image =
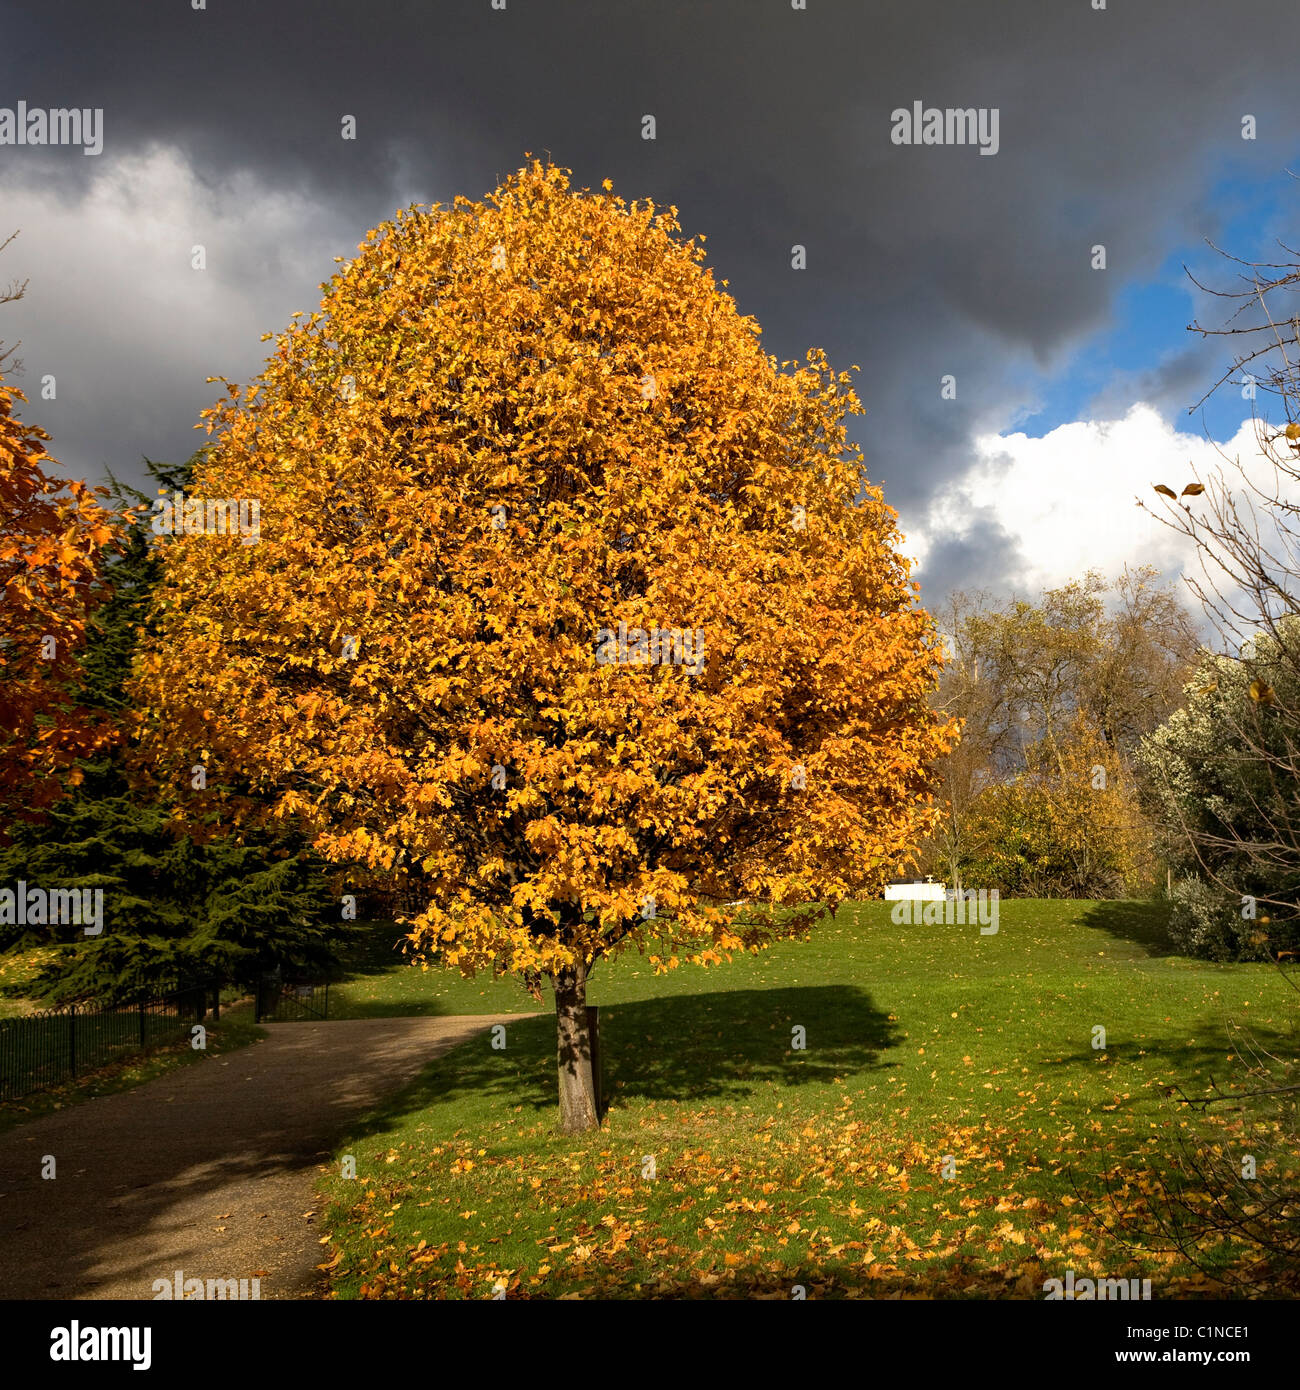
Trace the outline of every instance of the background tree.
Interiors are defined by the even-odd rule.
[[[860,405],[819,352],[789,373],[760,350],[758,329],[702,268],[703,247],[677,239],[676,211],[570,189],[564,170],[532,163],[483,202],[410,210],[376,229],[328,286],[321,309],[280,336],[261,379],[208,412],[214,443],[195,480],[204,495],[261,499],[262,542],[188,535],[167,546],[158,636],[140,665],[145,754],[171,779],[198,761],[238,815],[261,814],[237,782],[270,799],[270,815],[301,820],[325,856],[427,877],[430,899],[411,925],[419,949],[466,971],[542,972],[555,989],[562,1125],[569,1131],[593,1126],[585,984],[595,963],[631,947],[667,970],[799,932],[847,894],[874,892],[930,824],[929,763],[946,745],[946,722],[927,706],[942,654],[896,546],[895,515],[865,481],[843,421]],[[699,636],[682,665],[645,662],[634,632],[660,628]],[[759,905],[742,921],[724,905],[737,898]],[[630,630],[628,661],[608,640]]]
[[[1001,739],[1000,757],[1017,762],[1024,748],[1043,741],[1051,751],[1078,714],[1083,715],[1107,744],[1128,759],[1142,736],[1179,703],[1183,673],[1196,648],[1195,625],[1171,588],[1150,567],[1126,568],[1112,585],[1098,571],[1043,593],[1037,604],[1022,600],[969,611],[962,640],[979,656],[983,679],[1001,690],[1001,713],[1018,736]]]
[[[973,884],[997,886],[1003,894],[1033,897],[1104,898],[1136,896],[1152,887],[1153,866],[1150,829],[1140,813],[1136,786],[1116,752],[1083,713],[1076,713],[1068,724],[1057,727],[1052,741],[1044,739],[1025,749],[1023,770],[987,789],[972,807],[968,828],[964,870]]]
[[[75,761],[111,737],[111,728],[76,700],[77,655],[89,616],[107,596],[100,569],[114,538],[110,515],[102,505],[103,490],[53,477],[41,469],[48,434],[13,418],[13,404],[26,398],[0,379],[0,842],[14,819],[39,813],[80,778]]]
[[[1149,567],[1125,570],[1113,584],[1095,572],[1042,594],[1036,602],[1020,599],[996,600],[986,594],[953,594],[939,615],[951,656],[943,671],[936,703],[963,722],[961,743],[941,761],[940,819],[925,862],[955,884],[970,882],[1033,895],[1104,896],[1136,891],[1154,872],[1149,849],[1152,833],[1142,822],[1132,759],[1139,742],[1177,703],[1196,640],[1192,619],[1172,589]],[[1096,766],[1107,774],[1104,790],[1093,785]]]
[[[1300,707],[1300,681],[1266,632],[1254,641],[1250,664],[1206,650],[1187,689],[1187,702],[1144,742],[1141,755],[1150,806],[1161,828],[1161,849],[1176,872],[1170,932],[1185,951],[1214,959],[1266,958],[1297,947],[1296,903],[1300,892],[1300,781],[1288,769],[1295,752],[1284,711]],[[1293,643],[1300,618],[1284,618],[1277,627]]]
[[[43,888],[103,890],[106,917],[102,934],[93,938],[61,927],[0,924],[0,949],[20,944],[45,948],[42,969],[23,991],[54,1003],[85,999],[117,999],[195,979],[249,983],[275,966],[321,972],[337,960],[340,906],[330,890],[325,868],[286,827],[236,838],[212,814],[186,832],[173,819],[168,799],[142,795],[128,778],[129,752],[122,733],[131,711],[125,688],[137,642],[149,627],[151,598],[162,564],[148,521],[151,498],[113,479],[110,493],[118,536],[104,573],[112,595],[91,615],[70,690],[78,703],[118,735],[74,767],[79,782],[36,823],[17,822],[0,853],[0,883],[23,881]],[[150,474],[168,495],[189,488],[196,459],[180,466],[147,464]]]
[[[1175,927],[1187,943],[1205,954],[1228,956],[1266,949],[1294,987],[1300,903],[1300,840],[1297,836],[1297,788],[1300,784],[1300,535],[1296,523],[1300,481],[1300,327],[1292,302],[1300,277],[1300,253],[1283,244],[1284,261],[1272,263],[1225,258],[1240,269],[1236,287],[1222,292],[1199,286],[1230,310],[1222,327],[1192,325],[1193,331],[1227,337],[1234,361],[1206,395],[1232,381],[1252,404],[1257,456],[1228,458],[1205,477],[1159,483],[1157,517],[1192,544],[1197,564],[1184,577],[1215,629],[1220,650],[1202,653],[1184,714],[1176,715],[1148,741],[1144,753],[1165,839],[1187,875],[1176,891]],[[1300,1131],[1300,1068],[1295,1057],[1258,1044],[1245,1026],[1233,1024],[1229,1042],[1232,1054],[1246,1060],[1237,1080],[1179,1095],[1182,1103],[1203,1110],[1223,1102],[1237,1108],[1259,1175],[1244,1179],[1238,1157],[1225,1147],[1194,1142],[1173,1166],[1165,1230],[1181,1253],[1217,1273],[1217,1248],[1224,1235],[1253,1243],[1262,1255],[1294,1261],[1300,1242],[1296,1216],[1300,1204],[1291,1164]],[[1243,917],[1243,897],[1255,899],[1256,918]]]
[[[956,591],[937,609],[936,620],[947,642],[948,656],[935,697],[936,707],[960,721],[961,738],[936,764],[942,783],[936,799],[938,812],[935,827],[922,855],[925,868],[961,890],[973,848],[974,812],[984,792],[1000,783],[1019,762],[1019,729],[1008,715],[1007,689],[987,678],[977,638],[977,623],[992,602],[988,595]]]

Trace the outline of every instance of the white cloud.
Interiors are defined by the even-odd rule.
[[[21,415],[52,433],[51,451],[67,472],[98,479],[104,464],[129,477],[141,454],[178,461],[207,438],[189,427],[221,391],[204,378],[224,374],[239,382],[257,372],[271,345],[259,342],[261,333],[284,328],[293,309],[313,310],[319,302],[318,284],[334,272],[333,256],[354,254],[357,236],[307,196],[275,190],[246,172],[219,184],[205,183],[178,150],[159,145],[139,154],[98,160],[77,194],[71,196],[13,162],[0,183],[4,215],[0,238],[17,228],[21,232],[0,260],[0,280],[29,279],[26,298],[6,308],[0,335],[6,343],[20,338],[24,375],[14,381],[30,398]],[[41,380],[48,372],[57,378],[57,399],[41,400]],[[206,250],[206,270],[191,268],[193,246]]]
[[[905,550],[921,563],[923,581],[925,556],[943,541],[960,540],[977,547],[983,529],[990,545],[1006,545],[1008,535],[1017,543],[1016,586],[1030,592],[1076,578],[1092,567],[1114,577],[1125,565],[1150,564],[1171,578],[1194,564],[1188,544],[1135,502],[1160,503],[1151,486],[1162,482],[1178,491],[1193,478],[1193,464],[1203,478],[1238,456],[1245,462],[1259,458],[1253,424],[1247,417],[1231,440],[1218,446],[1202,436],[1180,432],[1150,406],[1139,401],[1120,419],[1071,422],[1037,438],[1021,433],[981,436],[974,441],[978,457],[966,473],[938,490],[921,524],[900,523],[908,538]]]

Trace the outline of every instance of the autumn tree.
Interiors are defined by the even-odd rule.
[[[376,229],[326,286],[321,307],[280,335],[260,379],[207,412],[212,441],[195,493],[261,502],[261,541],[188,533],[167,543],[158,638],[139,664],[145,756],[175,782],[202,764],[212,793],[306,824],[323,855],[427,884],[426,906],[409,925],[419,952],[468,972],[541,972],[555,988],[562,1127],[571,1132],[595,1125],[585,1005],[587,980],[597,962],[634,948],[665,970],[801,933],[846,895],[873,893],[929,826],[930,762],[947,744],[947,722],[927,705],[942,655],[897,547],[896,516],[865,478],[844,422],[861,407],[848,381],[814,351],[800,368],[762,353],[758,331],[703,265],[703,246],[680,239],[676,210],[571,188],[563,170],[534,161],[483,201],[410,208]]]
[[[968,816],[963,870],[971,884],[995,886],[1004,894],[1037,897],[1106,898],[1133,896],[1152,887],[1153,859],[1150,828],[1141,813],[1137,784],[1115,750],[1084,714],[1079,712],[1057,729],[1050,743],[1044,739],[1024,749],[1024,765],[1012,778],[990,785],[975,802]]]
[[[102,561],[115,540],[110,515],[101,503],[102,492],[78,480],[66,481],[44,471],[46,433],[14,418],[14,403],[26,397],[0,379],[0,821],[39,812],[79,779],[76,760],[112,737],[112,729],[77,699],[78,653],[84,640],[87,620],[108,592],[101,580]]]
[[[925,861],[958,885],[969,872],[973,881],[1011,891],[1047,891],[1074,896],[1129,890],[1150,872],[1133,761],[1140,740],[1181,703],[1181,684],[1197,647],[1191,616],[1174,591],[1151,567],[1126,568],[1113,583],[1097,572],[1043,592],[1036,601],[957,592],[938,609],[938,618],[950,651],[935,699],[938,708],[961,721],[961,743],[940,761],[939,818]],[[1106,795],[1095,795],[1093,768],[1107,770]],[[1079,835],[1104,836],[1093,855]]]

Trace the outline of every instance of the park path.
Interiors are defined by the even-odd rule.
[[[0,1133],[0,1299],[154,1298],[153,1281],[182,1270],[186,1278],[260,1278],[262,1298],[308,1298],[323,1292],[321,1234],[313,1188],[319,1170],[348,1124],[413,1077],[428,1061],[509,1016],[467,1016],[265,1024],[268,1039],[175,1071],[127,1091],[82,1102]],[[56,1179],[41,1179],[43,1155],[57,1159]]]

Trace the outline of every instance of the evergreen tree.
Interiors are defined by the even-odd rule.
[[[89,937],[80,926],[31,926],[0,922],[0,946],[43,945],[57,948],[30,988],[48,1003],[83,998],[119,998],[186,980],[217,979],[248,983],[272,968],[326,972],[337,962],[336,947],[348,928],[329,888],[327,867],[292,834],[248,831],[236,841],[216,822],[187,833],[172,822],[167,805],[142,796],[128,778],[126,742],[121,737],[110,751],[80,764],[85,779],[34,824],[13,826],[11,844],[0,848],[0,884],[56,889],[101,889],[104,903],[103,934]],[[139,636],[150,626],[150,602],[161,564],[147,520],[151,498],[110,476],[114,503],[135,522],[123,521],[122,547],[108,574],[113,594],[96,612],[81,661],[84,704],[107,711],[124,723],[129,708],[124,689]],[[198,455],[182,465],[147,464],[153,478],[167,492],[188,487]]]

